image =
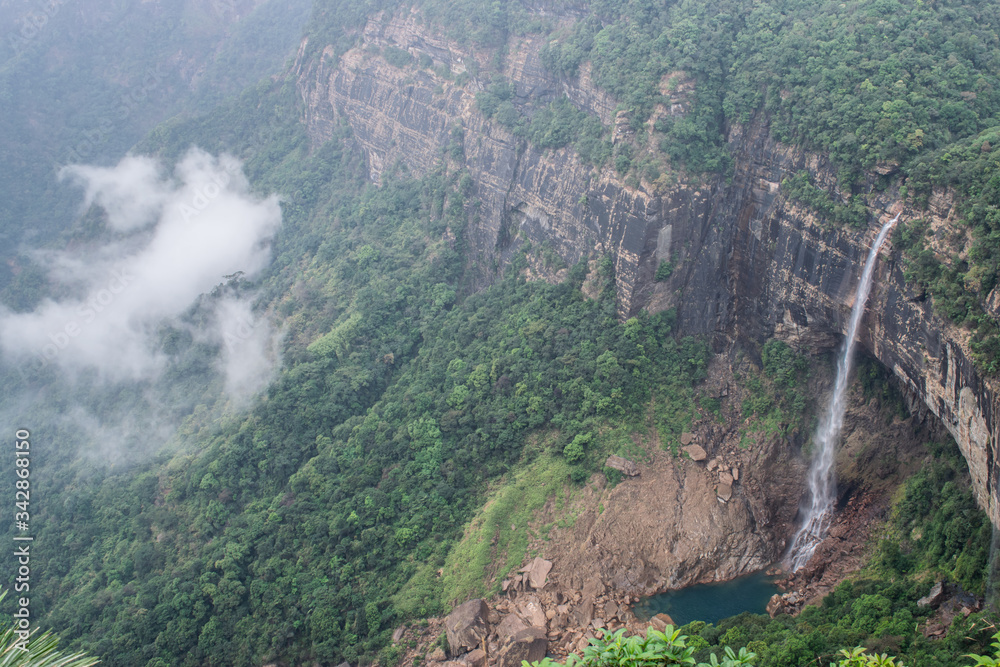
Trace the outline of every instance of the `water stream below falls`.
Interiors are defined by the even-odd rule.
[[[793,573],[810,561],[817,545],[826,537],[836,497],[836,485],[833,473],[834,456],[843,422],[846,403],[846,393],[856,335],[863,315],[871,286],[874,266],[880,249],[892,228],[900,216],[901,212],[882,227],[869,252],[855,295],[854,303],[844,343],[837,365],[837,373],[832,394],[814,439],[816,450],[809,472],[808,483],[810,500],[801,525],[788,552],[787,563]]]

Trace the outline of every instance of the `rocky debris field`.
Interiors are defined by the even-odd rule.
[[[610,463],[625,476],[613,487],[599,473],[563,505],[550,502],[536,517],[535,524],[552,526],[549,531],[536,531],[522,568],[499,583],[496,596],[463,602],[448,617],[398,629],[396,640],[411,647],[404,657],[404,665],[422,655],[432,667],[440,663],[449,667],[516,667],[547,655],[560,660],[580,651],[603,630],[644,634],[650,625],[659,629],[672,621],[664,615],[640,621],[631,610],[641,597],[689,585],[724,580],[765,569],[779,572],[784,548],[795,529],[806,466],[795,445],[782,437],[759,438],[746,447],[738,386],[732,389],[719,417],[697,419],[679,439],[677,456],[663,449],[657,440],[644,441],[646,457],[635,461],[616,455]],[[819,602],[833,587],[864,565],[870,532],[887,516],[893,492],[920,462],[923,442],[931,436],[920,416],[894,417],[877,401],[868,401],[856,387],[850,398],[837,465],[841,493],[833,528],[806,567],[781,582],[785,593],[772,598],[768,613],[798,613],[805,604]],[[733,387],[731,370],[715,360],[706,385]],[[824,393],[820,379],[815,391]]]

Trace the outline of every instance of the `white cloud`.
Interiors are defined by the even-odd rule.
[[[54,279],[78,297],[46,301],[31,313],[0,312],[0,349],[9,362],[53,364],[68,372],[95,367],[102,378],[113,381],[154,378],[165,362],[155,350],[154,334],[164,322],[176,321],[201,295],[209,292],[229,275],[241,271],[251,279],[270,263],[269,241],[282,223],[278,197],[261,198],[253,194],[236,158],[224,155],[217,158],[193,148],[168,176],[158,161],[142,157],[127,157],[113,168],[71,166],[62,173],[85,188],[85,202],[105,209],[109,227],[117,233],[115,240],[99,247],[40,254]],[[231,388],[256,390],[269,374],[274,360],[269,326],[258,321],[234,349],[225,344],[223,366]],[[240,316],[253,323],[248,302],[229,299],[217,305],[216,330],[196,332],[223,343],[226,330]]]
[[[61,177],[81,184],[85,188],[84,210],[88,209],[95,203],[107,212],[109,226],[120,231],[129,231],[152,223],[166,202],[169,194],[163,186],[164,182],[159,162],[150,157],[130,156],[123,159],[116,167],[110,168],[76,165],[63,168],[60,173]]]

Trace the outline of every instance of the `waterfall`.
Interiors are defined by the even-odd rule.
[[[901,212],[882,227],[869,252],[855,295],[855,300],[841,354],[837,364],[837,373],[832,394],[825,413],[818,427],[815,439],[816,451],[810,468],[808,480],[810,499],[808,510],[788,552],[787,562],[794,573],[810,560],[817,545],[825,538],[829,525],[836,496],[833,475],[834,454],[843,422],[847,387],[856,333],[863,315],[870,290],[874,266],[880,249],[893,226],[900,216]]]

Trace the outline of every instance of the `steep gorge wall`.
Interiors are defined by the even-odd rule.
[[[462,86],[427,69],[393,67],[378,54],[387,44],[431,57],[436,66],[446,65],[457,75],[471,67],[487,67],[486,59],[474,66],[472,53],[434,35],[414,15],[371,21],[364,30],[362,45],[335,59],[329,49],[319,60],[298,63],[299,87],[308,108],[306,123],[314,143],[330,137],[338,122],[348,122],[369,163],[371,179],[378,180],[386,169],[400,163],[419,175],[436,168],[455,139],[453,130],[460,127],[464,137],[462,165],[475,182],[471,197],[478,202],[478,222],[468,230],[472,264],[481,287],[493,281],[523,241],[545,242],[569,264],[608,253],[614,257],[616,273],[621,279],[618,294],[622,314],[633,311],[634,286],[640,282],[641,256],[661,226],[659,201],[643,190],[626,188],[610,166],[597,173],[571,150],[541,151],[514,136],[508,129],[484,117],[475,106],[475,94],[488,84],[489,76],[476,77]],[[544,72],[538,54],[542,42],[525,41],[512,45],[503,73],[516,85],[517,103],[553,100],[565,94],[580,106],[599,115],[606,124],[612,121],[614,102],[582,76],[573,85],[553,79]]]
[[[821,156],[775,142],[761,123],[731,129],[730,144],[736,166],[731,185],[720,192],[719,204],[700,236],[703,240],[682,273],[684,299],[678,305],[683,330],[710,335],[719,331],[719,320],[706,317],[706,312],[725,312],[724,329],[732,336],[760,343],[773,335],[809,352],[830,349],[839,343],[846,329],[861,268],[880,226],[902,208],[902,220],[929,219],[931,229],[949,225],[956,212],[950,192],[936,191],[926,212],[904,206],[895,188],[875,196],[870,205],[871,221],[866,229],[856,230],[826,224],[814,213],[789,201],[777,191],[782,179],[807,169],[815,180],[833,189],[837,171]],[[888,243],[883,248],[860,337],[862,344],[901,381],[915,410],[933,413],[954,437],[969,465],[977,498],[996,526],[1000,524],[996,465],[998,396],[996,382],[979,375],[970,358],[967,332],[942,319],[934,311],[930,298],[905,282],[901,255]],[[719,276],[725,276],[729,291],[719,292]]]
[[[438,167],[447,155],[471,175],[478,211],[467,235],[479,287],[494,281],[524,240],[548,244],[567,264],[608,253],[614,259],[620,315],[676,307],[683,332],[710,336],[720,350],[739,340],[759,343],[775,335],[809,352],[833,348],[844,333],[860,268],[881,220],[898,211],[898,196],[890,189],[871,202],[872,220],[867,230],[831,227],[786,199],[778,189],[782,179],[807,168],[816,181],[833,187],[836,172],[823,157],[773,141],[761,120],[731,128],[729,142],[735,165],[733,176],[697,186],[683,183],[657,195],[648,187],[628,188],[610,166],[596,171],[569,149],[540,151],[478,112],[474,95],[488,84],[490,75],[474,76],[463,86],[428,69],[392,67],[380,54],[387,45],[403,48],[416,58],[422,54],[455,73],[488,71],[489,59],[442,38],[412,14],[372,19],[364,29],[360,46],[337,58],[329,48],[318,59],[300,59],[297,68],[299,88],[307,107],[306,124],[315,144],[329,138],[339,123],[347,123],[365,154],[373,181],[397,163],[420,175]],[[889,245],[883,249],[861,342],[902,381],[915,406],[925,405],[953,434],[968,461],[979,500],[996,525],[1000,525],[997,479],[997,385],[979,375],[970,360],[965,333],[934,314],[930,301],[905,284],[900,257]],[[538,58],[541,42],[526,38],[509,44],[502,72],[516,87],[516,105],[563,96],[614,125],[615,102],[591,83],[585,66],[575,80],[558,79],[546,73]],[[953,214],[950,195],[938,192],[928,212],[904,209],[903,220],[930,216],[933,226],[945,224]],[[652,281],[660,260],[672,260],[676,269],[667,281]],[[451,147],[462,136],[462,158],[455,160]],[[685,113],[683,99],[669,113]]]

